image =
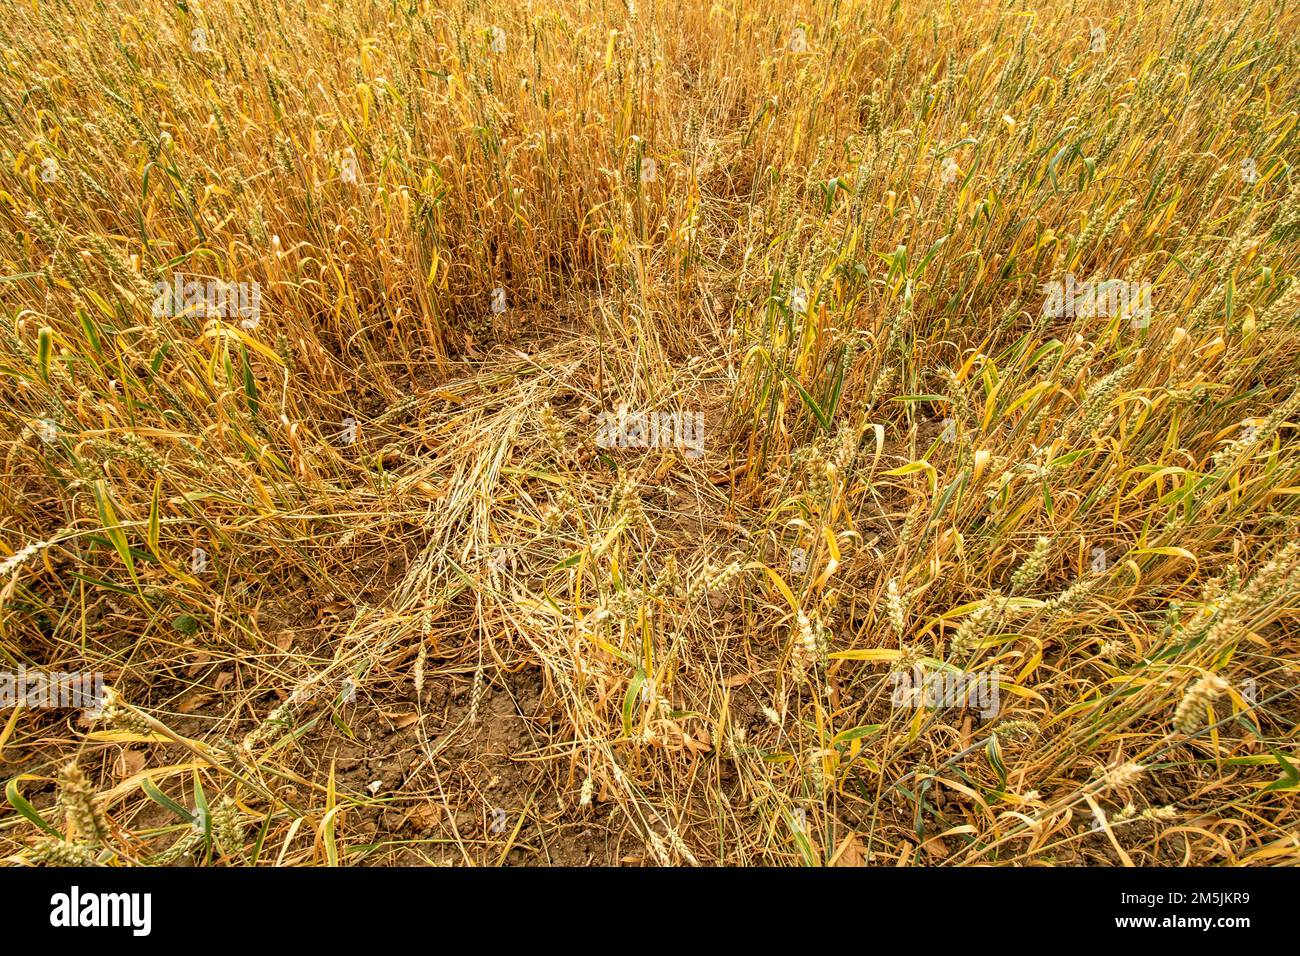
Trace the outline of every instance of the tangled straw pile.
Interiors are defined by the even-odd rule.
[[[95,713],[23,706],[0,711],[0,853],[7,862],[264,865],[414,863],[903,864],[1300,863],[1297,675],[1300,170],[1296,169],[1300,22],[1290,5],[1221,0],[1134,4],[826,2],[430,4],[245,0],[155,5],[16,4],[0,24],[0,360],[5,378],[0,493],[0,668],[102,673],[114,693]]]

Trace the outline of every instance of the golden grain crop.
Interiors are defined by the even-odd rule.
[[[111,865],[503,864],[1300,864],[1300,598],[1298,20],[1291,5],[1221,0],[1075,3],[724,0],[720,3],[239,0],[148,4],[22,1],[0,21],[0,696],[0,860]],[[31,696],[32,674],[102,675],[105,698],[79,709]]]

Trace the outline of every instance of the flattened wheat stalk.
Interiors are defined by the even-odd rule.
[[[39,541],[26,546],[0,563],[0,580],[15,572],[29,559],[54,542],[48,541]]]

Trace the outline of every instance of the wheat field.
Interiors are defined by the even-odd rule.
[[[1291,3],[1214,0],[1065,2],[532,0],[20,2],[0,22],[0,781],[0,859],[9,865],[1279,866],[1300,864],[1300,134],[1300,17]]]

